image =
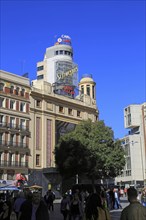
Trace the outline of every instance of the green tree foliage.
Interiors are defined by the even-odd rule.
[[[56,164],[61,175],[70,177],[76,174],[81,174],[85,175],[93,181],[98,178],[100,179],[106,177],[113,177],[117,176],[122,169],[125,164],[124,152],[121,146],[121,142],[118,140],[114,140],[114,136],[113,132],[111,128],[106,126],[105,125],[104,121],[100,121],[93,123],[89,120],[83,121],[78,125],[76,126],[75,130],[61,137],[59,144],[55,148],[55,158]]]

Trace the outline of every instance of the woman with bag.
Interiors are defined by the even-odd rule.
[[[111,220],[110,214],[108,210],[108,209],[103,206],[101,198],[97,193],[93,193],[89,198],[86,205],[85,210],[86,220]]]

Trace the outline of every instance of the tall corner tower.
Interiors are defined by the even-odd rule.
[[[65,75],[71,70],[78,66],[73,62],[73,49],[71,45],[71,38],[67,35],[61,35],[57,40],[57,41],[54,46],[47,48],[46,51],[43,61],[37,63],[37,79],[46,81],[52,84],[53,84],[61,80],[62,82],[65,77]]]
[[[92,78],[92,74],[83,74],[83,75],[79,83],[79,90],[81,94],[87,95],[91,97],[91,99],[96,100],[96,84]]]

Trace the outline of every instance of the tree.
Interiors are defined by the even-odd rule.
[[[77,174],[81,174],[85,172],[86,172],[87,159],[88,151],[80,141],[73,139],[75,138],[70,137],[69,139],[63,140],[60,143],[58,147],[55,148],[55,158],[56,162],[59,172],[62,176],[69,177],[74,176]],[[64,137],[63,139],[66,137],[64,135]]]
[[[78,125],[76,126],[75,130],[61,137],[59,144],[55,148],[55,158],[56,164],[61,175],[67,176],[71,176],[77,174],[81,174],[85,175],[92,180],[93,183],[95,179],[100,179],[106,177],[113,177],[117,176],[122,169],[125,164],[124,152],[121,146],[121,142],[118,140],[114,140],[114,136],[113,132],[111,128],[105,125],[104,121],[99,121],[94,123],[89,120],[83,121]]]

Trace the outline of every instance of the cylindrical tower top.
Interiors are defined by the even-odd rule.
[[[96,90],[95,86],[96,84],[92,78],[92,74],[83,74],[81,79],[79,83],[79,89],[81,94],[87,95],[91,97],[91,98],[95,100],[96,99],[95,94],[96,94]]]

